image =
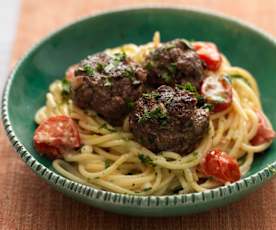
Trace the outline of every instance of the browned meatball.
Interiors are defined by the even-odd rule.
[[[140,143],[154,152],[157,153],[161,151],[173,151],[182,154],[186,154],[193,151],[208,132],[209,122],[209,113],[207,109],[197,108],[197,100],[192,93],[184,90],[176,89],[163,85],[156,90],[142,96],[136,103],[134,110],[130,113],[129,122],[131,131]]]
[[[71,83],[71,95],[75,104],[81,108],[94,110],[113,125],[120,125],[132,106],[135,100],[137,100],[141,95],[144,88],[143,83],[146,79],[147,75],[144,69],[139,65],[135,63],[123,53],[118,53],[113,56],[104,53],[100,53],[92,56],[89,56],[85,59],[81,61],[75,71],[75,75]]]
[[[199,58],[197,54],[189,45],[185,40],[176,39],[176,40],[171,41],[164,44],[160,47],[154,50],[146,59],[145,63],[145,67],[149,73],[148,79],[148,83],[154,86],[167,85],[173,86],[176,84],[180,84],[184,83],[189,82],[199,89],[199,86],[204,76],[204,67],[202,62]]]

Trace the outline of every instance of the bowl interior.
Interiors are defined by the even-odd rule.
[[[274,58],[276,57],[276,47],[275,43],[256,31],[233,21],[202,13],[186,10],[164,9],[138,9],[134,10],[115,12],[88,18],[65,28],[52,35],[44,40],[28,53],[13,73],[13,78],[8,96],[8,114],[15,133],[19,140],[34,157],[38,162],[51,169],[51,161],[39,155],[32,147],[32,138],[36,125],[33,118],[35,113],[45,102],[45,95],[49,85],[53,80],[62,78],[67,67],[88,55],[102,50],[106,48],[117,46],[126,43],[135,43],[140,44],[150,41],[154,32],[158,30],[161,34],[161,40],[164,41],[176,38],[185,38],[189,40],[195,40],[212,41],[216,43],[224,54],[228,57],[232,64],[240,66],[250,71],[257,79],[260,89],[263,106],[274,127],[276,127],[276,109],[273,102],[276,97],[276,67]],[[253,166],[246,176],[254,173],[276,161],[276,143],[274,143],[269,150],[255,158]]]

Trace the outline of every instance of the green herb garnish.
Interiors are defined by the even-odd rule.
[[[83,71],[85,72],[90,76],[92,76],[93,75],[95,71],[93,67],[91,65],[87,64],[86,64],[84,65],[83,66]]]
[[[153,188],[149,187],[148,188],[144,188],[143,190],[144,192],[149,191]]]
[[[196,97],[197,101],[197,107],[201,107],[205,105],[204,104],[205,101],[203,96],[199,94],[199,93],[196,88],[192,83],[188,82],[184,84],[176,84],[176,86],[178,89],[187,91],[191,93]]]
[[[146,165],[155,166],[155,164],[154,164],[152,159],[148,156],[146,156],[143,154],[139,154],[138,157],[141,162],[142,163]]]
[[[200,108],[204,109],[208,109],[209,111],[213,111],[214,107],[214,105],[207,103],[206,103]]]
[[[111,164],[111,161],[110,160],[106,160],[104,161],[105,165],[105,169],[109,168]]]
[[[152,135],[149,135],[148,138],[149,143],[154,144],[156,139],[156,136]]]
[[[152,61],[148,61],[146,65],[145,66],[146,69],[150,71],[151,70],[154,68],[154,63]]]
[[[129,110],[132,110],[134,108],[135,104],[136,103],[129,98],[126,98],[125,101]]]
[[[126,55],[126,54],[123,50],[122,52],[116,53],[114,55],[114,60],[115,64],[119,64],[119,62],[125,61],[127,56]]]
[[[62,93],[69,94],[70,92],[70,83],[67,79],[63,79],[62,82]]]
[[[105,67],[105,65],[101,63],[97,63],[96,66],[96,71],[101,72],[103,72]]]
[[[144,98],[149,99],[158,99],[160,96],[160,94],[156,92],[152,91],[154,92],[148,93],[144,93],[143,96]]]
[[[130,67],[127,67],[122,74],[124,74],[122,75],[132,80],[135,74],[134,70]]]
[[[181,90],[185,90],[190,92],[193,93],[198,94],[198,92],[196,88],[192,83],[188,82],[184,84],[176,84],[176,87]]]
[[[161,76],[161,77],[166,83],[170,83],[172,79],[172,77],[166,72],[164,72]]]
[[[155,108],[154,110],[150,111],[145,111],[144,109],[144,114],[138,119],[138,123],[142,123],[148,120],[155,119],[159,122],[161,126],[165,125],[167,123],[168,117],[166,113],[162,111],[163,110],[159,107]]]
[[[168,67],[167,67],[171,74],[175,74],[177,69],[177,64],[175,63],[171,63],[171,65],[170,63]]]
[[[68,100],[70,93],[70,82],[66,79],[64,79],[61,81],[62,85],[62,92],[61,92],[63,99]]]
[[[104,82],[104,86],[107,87],[108,87],[112,86],[112,82],[110,78],[106,78]]]

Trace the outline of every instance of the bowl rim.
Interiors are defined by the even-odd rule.
[[[123,194],[97,189],[69,179],[59,174],[45,166],[35,159],[32,155],[18,139],[15,134],[10,119],[8,109],[8,98],[14,77],[21,65],[29,55],[33,53],[36,49],[56,35],[67,29],[87,20],[105,15],[130,11],[151,10],[166,10],[188,12],[227,21],[247,29],[253,31],[276,46],[276,42],[272,35],[248,23],[234,17],[215,12],[211,10],[206,10],[201,8],[165,5],[148,4],[141,6],[127,7],[123,7],[113,10],[98,11],[93,14],[79,18],[62,26],[50,33],[45,37],[34,44],[17,62],[6,81],[2,96],[1,113],[3,125],[7,135],[13,147],[27,165],[39,176],[56,187],[72,193],[85,199],[94,200],[100,200],[106,203],[111,203],[119,205],[126,205],[136,207],[143,207],[152,208],[160,206],[170,207],[172,203],[175,206],[182,206],[210,202],[223,199],[223,198],[233,196],[238,193],[247,192],[252,186],[256,187],[271,179],[276,173],[276,160],[261,170],[236,182],[216,188],[211,189],[201,192],[197,192],[186,194],[179,194],[158,196],[154,195],[146,196]]]

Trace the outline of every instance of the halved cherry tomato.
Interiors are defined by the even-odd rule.
[[[75,75],[75,71],[77,67],[77,65],[73,65],[69,67],[66,72],[65,75],[66,80],[71,81],[72,81]]]
[[[216,149],[208,152],[204,157],[201,163],[201,169],[203,173],[207,176],[211,176],[215,178],[217,180],[224,183],[227,182],[232,182],[236,181],[240,179],[241,175],[237,161],[232,157],[226,153],[218,149]]]
[[[206,78],[205,78],[201,86],[201,94],[205,97],[206,101],[214,106],[213,111],[214,112],[218,112],[222,111],[226,109],[231,105],[232,101],[232,86],[230,80],[226,77],[210,76]]]
[[[250,142],[254,145],[258,145],[266,143],[272,140],[276,137],[276,134],[274,130],[268,125],[263,113],[260,111],[256,112],[256,113],[259,119],[258,128],[256,134]]]
[[[222,58],[217,47],[214,43],[208,42],[194,42],[193,45],[194,51],[195,49],[199,57],[202,61],[206,63],[207,69],[214,71],[218,70],[221,64],[222,60]]]
[[[78,129],[76,125],[73,120],[69,117],[64,115],[59,115],[57,116],[51,117],[40,124],[36,130],[33,138],[34,142],[34,145],[38,152],[44,154],[53,159],[58,158],[62,158],[62,149],[72,149],[80,146],[80,138]]]

